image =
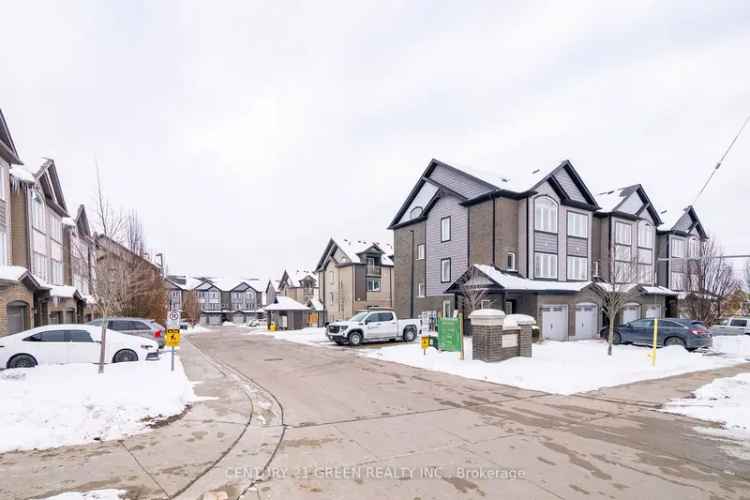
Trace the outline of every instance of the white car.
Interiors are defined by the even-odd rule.
[[[98,363],[100,358],[101,340],[101,327],[77,324],[59,324],[42,326],[0,338],[0,368],[29,368],[41,364]],[[125,334],[107,329],[105,363],[111,363],[155,359],[159,357],[158,344],[152,340]]]

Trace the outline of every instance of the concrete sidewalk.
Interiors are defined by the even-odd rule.
[[[228,492],[229,496],[246,488],[252,479],[246,471],[260,469],[267,463],[282,432],[274,403],[263,391],[203,356],[189,341],[184,341],[179,353],[189,379],[198,383],[195,387],[196,395],[207,398],[197,402],[181,417],[148,433],[121,440],[35,451],[12,452],[0,455],[2,478],[0,482],[0,498],[7,499],[41,498],[69,491],[86,491],[108,488],[128,490],[128,498],[149,499],[182,498],[201,498],[204,492],[216,490]]]

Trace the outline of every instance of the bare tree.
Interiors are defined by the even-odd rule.
[[[96,171],[97,188],[95,200],[95,218],[96,232],[102,234],[115,241],[120,241],[125,226],[126,220],[121,209],[116,209],[105,193],[98,165]]]
[[[740,280],[736,278],[733,266],[725,259],[723,251],[714,238],[710,238],[699,243],[697,257],[690,258],[684,266],[687,271],[687,287],[688,293],[686,301],[690,317],[702,321],[709,326],[715,323],[721,315],[723,308],[727,302],[741,286]]]
[[[637,257],[619,255],[620,259],[615,258],[615,253],[610,250],[607,269],[601,269],[599,279],[593,283],[587,290],[594,300],[599,303],[608,321],[608,341],[607,354],[611,356],[614,337],[614,330],[618,317],[626,305],[639,295],[638,285],[635,281],[638,265]]]
[[[486,288],[481,284],[483,276],[481,272],[476,267],[472,266],[460,284],[459,289],[459,293],[464,297],[464,313],[466,317],[472,312],[482,307],[482,302],[486,296]]]
[[[195,290],[191,290],[183,293],[182,310],[182,315],[189,321],[194,324],[198,323],[200,319],[200,311],[201,311],[199,299]]]
[[[141,257],[143,257],[146,252],[146,247],[145,234],[139,215],[135,210],[131,210],[128,214],[126,219],[125,226],[126,239],[125,243],[129,251],[135,255]]]
[[[745,266],[744,272],[745,284],[745,288],[748,293],[750,293],[750,259],[746,261]]]

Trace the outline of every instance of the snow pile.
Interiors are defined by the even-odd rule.
[[[738,356],[736,357],[750,356],[750,336],[744,335],[731,335],[727,336],[714,336],[712,340],[712,350],[730,356]]]
[[[188,335],[202,333],[206,333],[211,331],[210,329],[205,327],[201,325],[194,325],[192,326],[191,326],[186,329],[181,329],[181,333],[184,335]]]
[[[719,356],[705,356],[699,353],[690,353],[678,345],[658,349],[656,366],[652,368],[649,356],[651,349],[627,345],[614,346],[612,357],[606,355],[607,343],[600,340],[586,340],[566,342],[546,341],[542,344],[533,344],[533,358],[519,357],[496,363],[488,363],[472,360],[472,341],[469,336],[465,340],[465,360],[460,362],[458,352],[439,352],[431,347],[424,356],[418,342],[390,345],[375,349],[362,349],[357,352],[363,356],[401,363],[425,369],[534,390],[566,395],[635,382],[672,376],[695,371],[708,370],[743,363],[743,359]]]
[[[733,439],[741,442],[747,449],[744,454],[746,459],[750,458],[750,373],[742,373],[733,377],[716,379],[710,383],[701,387],[694,392],[694,398],[674,400],[666,404],[662,411],[684,415],[703,420],[720,423],[724,429],[718,429],[698,427],[699,431],[719,437]]]
[[[230,321],[224,321],[222,324],[222,326],[235,326],[235,323],[234,323]]]
[[[147,361],[106,365],[103,376],[97,373],[98,367],[92,364],[43,365],[30,369],[11,369],[0,372],[0,393],[3,401],[0,405],[0,453],[20,449],[40,449],[87,443],[97,440],[111,440],[149,431],[149,419],[160,419],[180,414],[195,398],[191,383],[187,379],[178,357],[175,372],[170,372],[170,356],[163,355],[159,361]]]
[[[104,490],[96,490],[83,493],[79,492],[69,492],[42,499],[40,500],[119,500],[125,497],[126,491],[124,490],[106,489]]]

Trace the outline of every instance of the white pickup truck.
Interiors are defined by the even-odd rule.
[[[376,310],[362,311],[353,316],[350,320],[333,322],[328,325],[326,331],[328,338],[340,345],[348,344],[354,346],[367,342],[400,339],[406,342],[413,342],[421,331],[421,320],[417,319],[398,320],[394,311],[380,309]]]

